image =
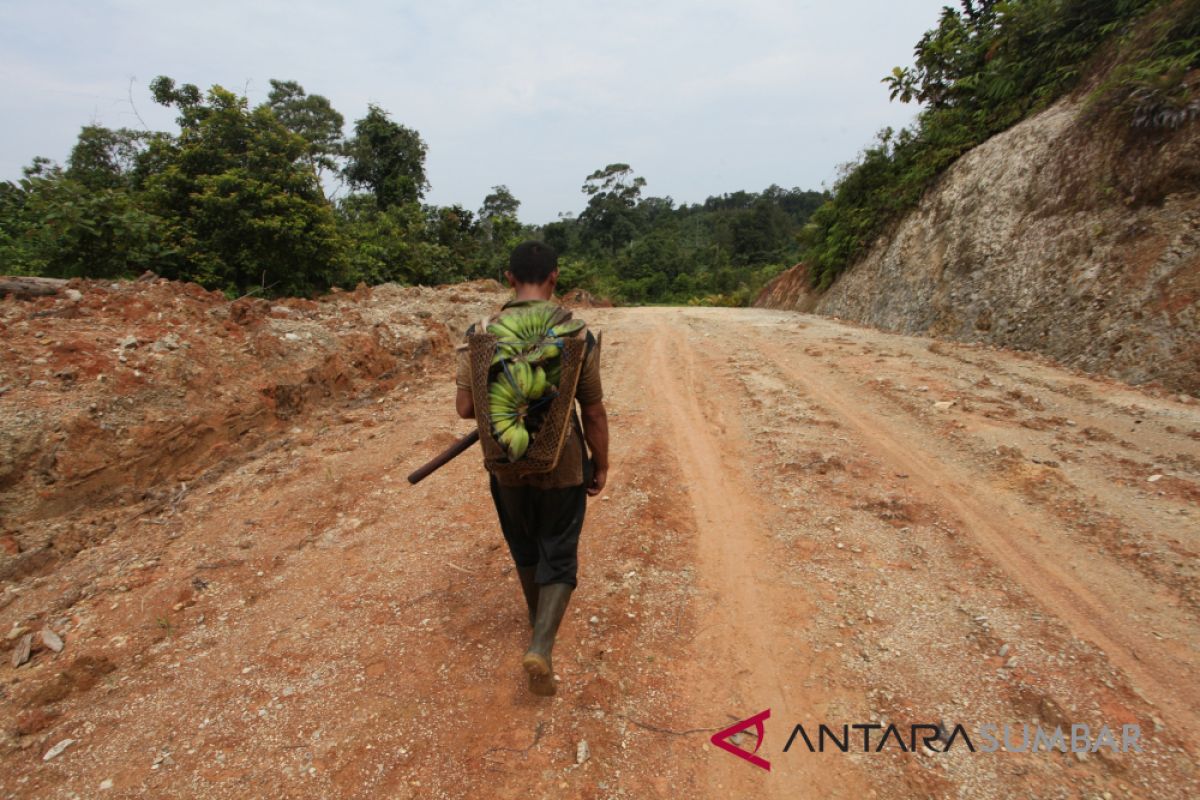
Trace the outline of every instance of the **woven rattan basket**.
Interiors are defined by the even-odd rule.
[[[581,331],[579,335],[564,339],[561,348],[561,372],[558,393],[550,403],[542,420],[541,428],[533,436],[524,457],[515,462],[510,462],[502,446],[493,436],[489,414],[488,377],[498,338],[490,333],[473,333],[468,336],[468,349],[472,378],[472,392],[476,417],[486,466],[489,471],[499,476],[523,476],[544,473],[554,469],[557,464],[570,423],[576,389],[586,349],[585,334]]]

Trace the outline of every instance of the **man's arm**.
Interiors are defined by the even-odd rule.
[[[465,419],[475,419],[472,391],[458,387],[456,397],[456,410],[459,417]]]
[[[464,347],[458,350],[456,361],[456,381],[457,391],[455,404],[457,413],[460,418],[467,419],[475,418],[471,387],[472,377],[468,350]],[[468,334],[473,330],[474,326],[468,329]]]
[[[596,497],[605,487],[609,465],[608,457],[609,437],[606,409],[602,401],[581,406],[581,418],[586,442],[592,457],[594,472],[591,484],[587,488],[588,495]]]

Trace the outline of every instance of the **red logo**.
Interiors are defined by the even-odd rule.
[[[712,744],[769,772],[771,768],[770,762],[756,754],[764,739],[765,735],[764,721],[770,717],[770,708],[716,733],[711,737]],[[753,751],[748,752],[733,744],[729,739],[736,734],[748,729],[752,726],[756,728],[757,741]]]

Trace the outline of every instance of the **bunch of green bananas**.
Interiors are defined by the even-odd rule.
[[[556,392],[561,376],[561,338],[576,333],[585,326],[582,320],[569,320],[570,312],[550,302],[539,302],[511,308],[487,326],[487,331],[497,337],[497,351],[493,359],[493,376],[489,383],[489,412],[494,436],[507,451],[510,461],[517,461],[524,455],[530,443],[531,434],[526,424],[533,403]]]

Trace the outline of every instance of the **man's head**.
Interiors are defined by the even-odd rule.
[[[526,241],[515,248],[510,255],[509,268],[507,276],[514,288],[523,285],[532,287],[548,284],[552,292],[558,276],[557,254],[550,246],[538,241]]]

